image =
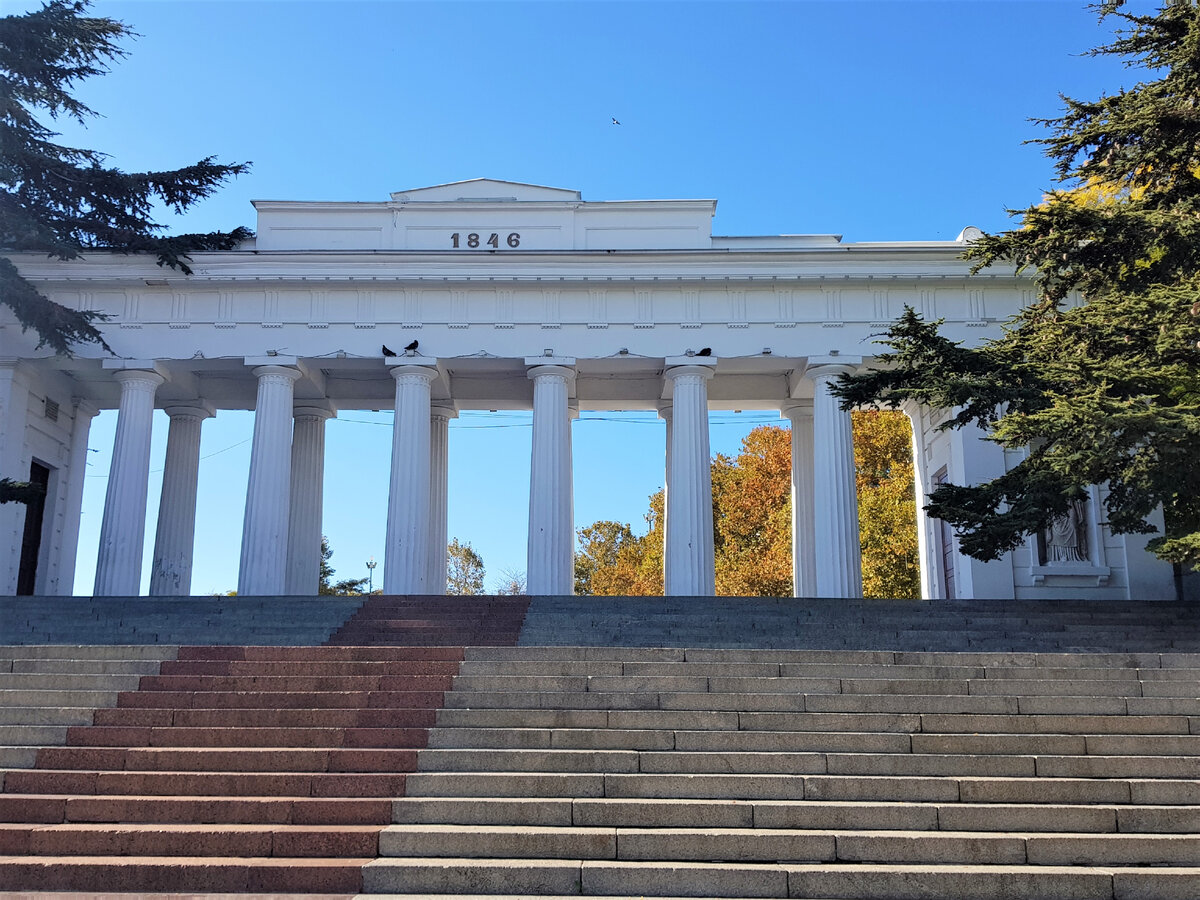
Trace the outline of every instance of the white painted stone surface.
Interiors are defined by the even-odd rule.
[[[147,505],[147,484],[155,391],[164,381],[164,377],[147,364],[147,369],[121,368],[113,376],[121,388],[117,426],[106,494],[95,575],[94,594],[98,596],[135,596],[140,593],[143,546]]]
[[[213,415],[212,410],[199,406],[170,406],[166,411],[169,418],[167,445],[149,590],[151,596],[188,596],[191,592],[191,577],[193,556],[202,422]]]
[[[781,413],[791,421],[791,450],[792,548],[793,596],[798,597],[817,597],[816,560],[816,531],[814,505],[814,434],[812,401],[787,406]]]
[[[430,515],[428,558],[429,568],[426,581],[426,592],[432,594],[445,595],[447,587],[448,568],[447,548],[449,539],[448,528],[449,446],[449,420],[458,416],[455,409],[445,406],[435,406],[431,408],[430,427]]]
[[[325,422],[334,415],[330,409],[317,406],[301,406],[293,409],[289,529],[288,536],[286,593],[296,595],[312,595],[318,592],[320,576],[323,510],[323,490],[325,451]]]
[[[246,363],[257,380],[257,399],[255,410],[253,439],[243,528],[237,593],[243,596],[274,595],[284,593],[285,587],[289,517],[293,385],[302,373],[295,365],[295,358],[247,358]],[[274,359],[272,364],[261,364]]]
[[[403,358],[391,361],[391,374],[395,382],[394,418],[390,485],[383,582],[383,591],[387,594],[421,594],[426,592],[429,565],[428,554],[431,517],[430,466],[430,384],[438,376],[437,370],[418,360]]]
[[[569,402],[575,374],[574,359],[530,358],[525,361],[529,368],[528,376],[533,382],[533,422],[527,567],[527,591],[533,595],[572,594],[574,580],[573,557],[574,530],[573,519],[573,492]]]
[[[832,363],[826,358],[820,358],[816,365],[810,364],[806,375],[814,384],[813,415],[814,446],[813,451],[813,506],[815,526],[814,552],[817,597],[858,597],[862,595],[862,579],[851,421],[849,412],[839,409],[839,400],[828,391],[840,374],[854,371],[859,360]]]
[[[667,517],[670,527],[665,546],[666,571],[665,594],[670,595],[712,595],[715,589],[715,575],[713,554],[712,507],[708,410],[708,382],[713,376],[716,360],[684,357],[675,357],[667,360],[666,376],[672,389],[672,435],[670,453]]]
[[[957,241],[849,242],[836,235],[714,236],[714,200],[585,201],[577,191],[488,178],[395,192],[381,202],[258,202],[258,238],[236,251],[193,254],[191,276],[159,268],[151,257],[96,253],[67,263],[35,254],[12,255],[24,275],[57,302],[110,315],[102,329],[117,358],[87,345],[68,360],[39,349],[5,309],[0,315],[0,476],[26,478],[33,459],[51,468],[51,489],[37,576],[38,590],[69,591],[87,425],[49,411],[71,409],[75,397],[93,409],[116,409],[122,396],[121,375],[151,356],[161,383],[140,411],[201,401],[216,409],[256,409],[256,452],[273,463],[250,477],[239,591],[276,593],[286,587],[292,405],[350,410],[387,408],[400,393],[379,348],[401,335],[419,337],[422,355],[400,359],[433,372],[421,401],[427,437],[398,422],[399,445],[424,447],[420,470],[389,473],[424,496],[424,512],[400,511],[394,487],[388,528],[394,557],[403,531],[422,521],[426,549],[404,565],[393,559],[384,586],[439,590],[434,547],[441,539],[437,426],[429,422],[430,405],[465,410],[530,409],[535,400],[527,359],[577,359],[568,410],[654,410],[673,402],[666,529],[668,546],[691,546],[703,563],[684,576],[667,553],[667,580],[677,589],[710,590],[711,530],[676,539],[680,452],[696,461],[708,432],[692,421],[682,438],[672,358],[686,348],[713,347],[706,409],[782,410],[813,401],[813,568],[819,593],[857,591],[845,418],[823,403],[811,376],[819,362],[846,365],[908,304],[928,318],[944,318],[943,334],[970,346],[999,333],[1000,325],[1033,298],[1033,281],[1000,268],[971,277]],[[1141,537],[1114,535],[1098,524],[1098,560],[1083,572],[1039,572],[1032,545],[985,565],[948,551],[960,596],[1173,597],[1170,568],[1145,553]],[[914,443],[922,496],[942,468],[962,484],[997,476],[1016,459],[971,434],[936,431],[941,414],[923,409]],[[149,420],[123,438],[113,473],[130,485],[119,516],[131,536],[145,481],[140,448]],[[15,592],[24,510],[10,503],[0,507],[0,594]],[[944,597],[938,524],[928,519],[922,532],[923,593]],[[575,523],[558,498],[554,574],[529,572],[529,582],[570,590],[561,560]],[[140,556],[115,563],[111,530],[105,536],[103,589],[135,592]],[[268,413],[245,357],[290,368],[295,378],[272,388]],[[569,458],[569,437],[551,441],[554,459]],[[536,482],[531,490],[541,509],[551,488]],[[803,519],[804,493],[798,484],[795,507]],[[809,592],[803,565],[796,591]],[[261,355],[284,346],[291,357]]]

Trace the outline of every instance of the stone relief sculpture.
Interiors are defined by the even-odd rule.
[[[1054,520],[1043,534],[1044,565],[1052,565],[1078,563],[1088,563],[1090,559],[1088,540],[1088,519],[1085,501],[1075,501],[1069,507],[1067,513]]]

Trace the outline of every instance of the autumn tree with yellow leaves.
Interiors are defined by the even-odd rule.
[[[792,592],[790,431],[777,426],[762,426],[749,432],[736,458],[717,453],[711,464],[716,592],[722,596],[790,596]],[[871,411],[853,413],[865,596],[895,598],[920,596],[910,431],[907,420],[901,413]],[[575,564],[576,594],[645,596],[663,593],[663,491],[651,495],[646,535],[636,536],[629,524],[603,520],[580,529]]]

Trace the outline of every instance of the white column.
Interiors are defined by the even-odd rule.
[[[426,593],[440,595],[446,594],[447,572],[448,516],[448,427],[450,419],[457,417],[457,412],[453,407],[435,406],[431,408],[430,425],[430,519],[428,557],[429,566],[426,578]]]
[[[92,420],[98,412],[97,408],[89,402],[80,398],[73,398],[73,418],[68,462],[67,487],[63,519],[63,527],[59,552],[57,586],[56,593],[65,596],[73,595],[84,484],[88,459],[88,442]]]
[[[99,542],[93,593],[98,596],[137,596],[140,590],[148,485],[150,448],[155,392],[165,379],[157,372],[149,370],[122,369],[113,376],[121,385],[118,417]]]
[[[570,430],[570,395],[575,373],[573,359],[550,359],[528,358],[526,364],[532,366],[527,373],[534,383],[527,573],[527,590],[530,595],[571,595],[574,588],[573,550],[573,481]]]
[[[29,461],[25,454],[26,430],[30,393],[26,366],[15,358],[0,359],[0,454],[0,477],[6,477],[19,482],[27,481],[30,474]],[[25,515],[25,504],[15,503],[0,504],[0,595],[14,595],[17,589]]]
[[[395,383],[395,402],[389,499],[384,566],[383,590],[384,594],[421,594],[426,592],[431,514],[430,467],[431,407],[431,383],[438,375],[438,371],[423,360],[410,362],[402,357],[389,363]]]
[[[813,405],[811,401],[799,401],[785,407],[781,413],[791,421],[791,473],[793,597],[813,597],[817,595],[816,569],[815,521],[813,501],[814,485]]]
[[[165,410],[170,419],[149,591],[150,596],[186,596],[190,594],[194,541],[201,431],[203,421],[214,414],[206,405],[168,406]]]
[[[258,380],[251,459],[243,527],[238,585],[238,594],[244,596],[280,595],[285,588],[290,491],[291,435],[294,383],[302,373],[289,365],[259,365],[252,370]]]
[[[936,585],[936,568],[940,561],[932,558],[931,522],[924,508],[927,504],[928,467],[925,452],[924,430],[920,405],[914,402],[907,402],[901,407],[909,420],[913,435],[912,447],[914,470],[914,482],[921,599],[933,599],[938,595]]]
[[[856,363],[842,362],[811,365],[805,373],[814,383],[813,427],[814,431],[814,488],[813,499],[815,531],[816,596],[830,598],[848,598],[862,596],[861,553],[859,533],[855,471],[850,412],[840,409],[839,400],[828,391],[840,374],[855,371]]]
[[[664,586],[668,583],[670,567],[668,554],[664,551],[667,545],[670,523],[668,514],[669,502],[669,489],[671,477],[671,451],[673,435],[673,411],[671,402],[663,401],[658,404],[658,416],[665,421],[665,446],[663,514],[662,528],[663,534],[663,582]]]
[[[317,595],[319,589],[323,511],[323,479],[325,452],[325,424],[334,414],[330,409],[318,406],[302,406],[293,409],[287,564],[285,592],[291,595]]]
[[[689,358],[668,358],[665,375],[672,383],[672,426],[669,453],[666,513],[670,526],[665,545],[665,594],[670,595],[712,596],[715,592],[714,554],[707,382],[712,377],[714,363],[698,364]]]

